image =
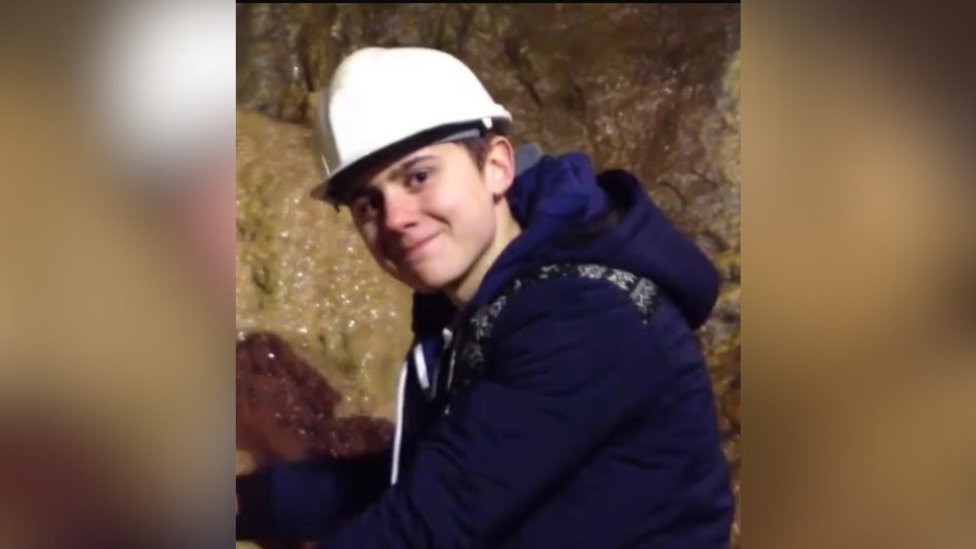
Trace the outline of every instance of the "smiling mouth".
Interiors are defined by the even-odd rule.
[[[421,251],[432,241],[438,236],[436,232],[434,235],[424,238],[417,242],[400,250],[398,254],[400,260],[408,260],[413,258]]]

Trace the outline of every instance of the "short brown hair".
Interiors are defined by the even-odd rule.
[[[488,152],[491,141],[497,134],[490,132],[483,136],[464,139],[456,142],[460,146],[466,150],[479,170],[483,171],[485,167]]]

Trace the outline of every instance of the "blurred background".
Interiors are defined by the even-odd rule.
[[[212,540],[229,540],[233,532],[230,465],[233,418],[230,360],[231,257],[234,159],[232,148],[234,21],[230,4],[208,1],[40,3],[5,7],[0,27],[0,310],[0,548],[25,549],[168,547],[214,547]]]
[[[967,23],[972,15],[963,3],[888,3],[882,12],[865,3],[750,3],[743,55],[739,6],[602,4],[338,4],[236,5],[232,28],[229,2],[41,2],[5,7],[0,23],[0,389],[0,548],[41,549],[132,547],[212,547],[231,536],[230,426],[236,425],[236,471],[328,450],[353,454],[388,441],[393,371],[407,342],[406,295],[383,280],[362,251],[344,216],[305,198],[317,179],[309,151],[308,106],[342,55],[361,45],[424,44],[446,49],[468,61],[517,117],[517,142],[535,141],[551,152],[583,147],[601,167],[629,167],[642,178],[649,192],[721,267],[725,279],[721,304],[701,335],[713,376],[727,452],[742,491],[747,548],[968,548],[976,546],[976,238],[971,160],[973,112]],[[231,211],[235,217],[235,396],[230,393],[229,348]],[[749,241],[749,332],[741,327],[741,233],[748,227]],[[316,397],[282,423],[274,416],[283,399],[305,393]],[[741,399],[742,340],[748,335],[748,399]],[[230,128],[236,127],[235,200],[230,199]],[[741,421],[747,415],[749,458],[740,466]],[[740,69],[745,54],[750,84],[741,100]],[[740,161],[742,111],[749,142]],[[323,443],[308,426],[338,435]],[[274,373],[260,384],[255,371]],[[740,199],[742,173],[749,189]]]
[[[748,233],[747,382],[743,410],[749,429],[743,508],[749,510],[749,546],[832,548],[879,547],[976,547],[976,301],[976,234],[971,150],[973,142],[972,80],[965,74],[960,18],[971,15],[961,4],[889,5],[882,14],[862,4],[775,7],[763,3],[748,13],[750,90],[743,99],[747,143],[743,174],[748,186],[743,228]]]

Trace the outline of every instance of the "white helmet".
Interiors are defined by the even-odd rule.
[[[481,135],[489,129],[504,134],[512,120],[511,114],[494,101],[472,70],[456,57],[438,50],[415,47],[384,48],[371,47],[358,50],[343,60],[335,72],[330,86],[319,102],[315,121],[325,179],[313,192],[313,196],[338,204],[353,178],[381,158],[386,158],[434,143]]]

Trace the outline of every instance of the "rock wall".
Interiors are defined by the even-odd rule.
[[[263,329],[277,333],[320,368],[343,395],[339,414],[367,412],[391,418],[397,368],[409,343],[409,292],[385,277],[361,243],[346,214],[306,198],[315,180],[314,160],[307,145],[311,132],[301,126],[273,121],[260,114],[241,111],[237,119],[237,329],[242,334]]]

